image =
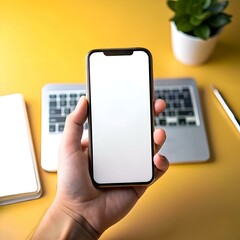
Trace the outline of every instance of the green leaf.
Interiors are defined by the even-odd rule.
[[[187,13],[189,13],[191,15],[200,15],[202,12],[202,2],[200,1],[192,1],[190,2],[189,3],[189,4],[185,6]]]
[[[210,28],[206,25],[202,25],[198,27],[193,30],[195,36],[196,36],[204,40],[207,40],[210,36],[211,32]]]
[[[212,0],[205,0],[203,7],[203,9],[205,9],[209,8],[210,4],[211,6]]]
[[[204,20],[206,20],[211,14],[208,12],[204,12],[198,15],[195,15],[196,18],[203,21]]]
[[[209,8],[208,11],[209,11],[213,14],[217,14],[223,12],[226,7],[227,7],[228,3],[228,1],[222,1],[218,2],[214,2]]]
[[[228,0],[167,0],[168,7],[176,13],[171,19],[176,25],[178,30],[186,33],[195,35],[203,39],[207,39],[213,34],[225,25],[231,22],[231,17],[233,16],[223,13],[224,10],[227,6],[229,2]]]
[[[173,11],[176,12],[176,8],[177,2],[173,0],[168,0],[167,3],[168,7]]]
[[[199,26],[202,22],[202,20],[198,18],[194,17],[196,16],[191,16],[190,21],[190,23],[194,26]]]
[[[209,18],[208,21],[209,25],[212,27],[216,28],[220,28],[231,22],[231,15],[226,14],[224,13],[220,13],[222,14],[215,15]]]
[[[186,13],[186,7],[188,4],[189,0],[178,0],[176,6],[176,12],[179,13],[183,13],[181,14]]]
[[[176,25],[178,30],[184,32],[189,32],[193,30],[194,28],[194,26],[190,23],[189,18],[187,15],[183,15],[173,19]]]

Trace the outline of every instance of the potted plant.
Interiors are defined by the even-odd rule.
[[[224,11],[228,4],[228,1],[224,0],[167,0],[167,4],[170,9],[175,13],[171,19],[172,42],[172,46],[175,57],[181,62],[190,65],[198,65],[204,63],[209,57],[213,50],[215,46],[220,33],[225,25],[231,23],[231,15],[225,13]]]

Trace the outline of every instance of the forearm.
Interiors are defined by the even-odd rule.
[[[92,228],[84,218],[78,215],[74,216],[70,210],[61,207],[57,204],[53,203],[53,205],[49,209],[38,227],[31,240],[46,239],[51,240],[62,239],[75,240],[73,239],[84,240],[94,240],[98,239],[100,235]]]

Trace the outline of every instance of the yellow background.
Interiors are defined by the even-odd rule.
[[[154,64],[154,77],[180,77],[189,76],[195,78],[199,87],[211,153],[211,158],[208,163],[198,164],[172,165],[166,175],[159,181],[153,185],[139,201],[135,208],[120,222],[106,231],[100,239],[168,239],[240,239],[240,135],[232,124],[210,89],[210,84],[213,83],[219,88],[238,117],[240,117],[240,1],[231,0],[227,12],[233,14],[233,22],[225,28],[221,35],[220,40],[211,58],[206,64],[196,67],[186,66],[176,61],[172,53],[171,48],[169,19],[172,15],[164,0],[101,0],[72,0],[64,1],[44,0],[40,1],[20,0],[4,1],[0,0],[0,95],[20,92],[25,96],[44,195],[37,200],[0,207],[0,239],[25,239],[37,225],[54,198],[56,187],[56,174],[44,172],[40,166],[41,116],[41,89],[45,83],[85,82],[86,74],[85,58],[88,51],[94,48],[125,47],[146,47],[152,52]]]

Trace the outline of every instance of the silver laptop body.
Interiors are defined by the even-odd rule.
[[[194,80],[190,78],[178,78],[176,79],[157,79],[154,81],[155,93],[155,98],[164,98],[167,104],[167,109],[155,118],[155,127],[164,129],[167,135],[167,139],[160,152],[167,157],[170,163],[189,163],[207,161],[209,158],[209,150],[203,117],[199,98],[198,89]],[[75,107],[78,100],[86,92],[86,88],[85,84],[46,84],[42,90],[42,127],[41,132],[42,136],[41,143],[41,165],[44,170],[51,172],[57,171],[58,163],[58,151],[66,117]],[[84,137],[87,137],[87,122],[84,128]]]
[[[165,123],[160,126],[156,124],[157,129],[159,126],[165,130],[167,137],[166,141],[160,151],[160,153],[166,156],[171,163],[190,163],[207,161],[210,156],[207,138],[203,116],[200,101],[198,90],[196,83],[192,78],[179,78],[177,79],[158,79],[154,81],[155,90],[155,94],[158,89],[169,91],[169,97],[165,100],[168,106],[165,111]],[[177,94],[178,90],[183,90],[183,96],[180,95],[180,99],[176,103],[176,109],[174,113],[172,112],[171,108],[175,100],[174,98]],[[186,96],[187,102],[184,104],[184,93]]]

